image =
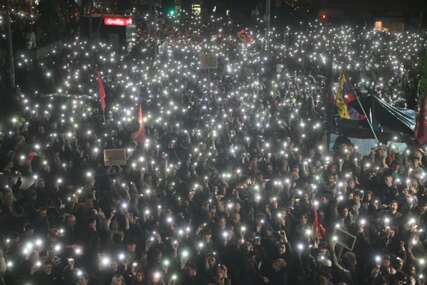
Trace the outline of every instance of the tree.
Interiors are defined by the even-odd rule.
[[[64,19],[62,18],[61,7],[60,8],[61,1],[53,0],[41,0],[39,6],[39,11],[40,15],[38,23],[39,33],[39,37],[41,42],[50,42],[58,39],[63,32],[64,24]]]

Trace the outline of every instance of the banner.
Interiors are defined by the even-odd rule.
[[[340,228],[336,228],[334,234],[336,236],[337,240],[336,239],[337,244],[350,251],[353,251],[357,238],[357,237]]]
[[[126,149],[105,149],[104,152],[104,165],[107,166],[122,165],[126,165],[127,163],[127,153]]]

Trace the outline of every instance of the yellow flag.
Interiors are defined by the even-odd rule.
[[[345,119],[350,119],[350,115],[346,104],[344,101],[343,94],[344,85],[346,82],[346,78],[344,74],[342,74],[340,78],[339,84],[336,96],[335,103],[337,107],[340,118]]]

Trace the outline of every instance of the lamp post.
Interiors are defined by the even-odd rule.
[[[269,48],[269,39],[270,35],[271,21],[271,0],[266,0],[266,15],[265,13],[266,21],[266,50],[270,49]]]

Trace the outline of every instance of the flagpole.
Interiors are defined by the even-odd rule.
[[[362,111],[365,116],[370,127],[371,131],[374,136],[375,140],[376,138],[376,140],[378,144],[379,140],[375,132],[371,122],[361,102],[360,103],[359,97],[356,91],[354,89],[354,91],[356,98],[357,101],[362,110]]]
[[[332,82],[333,70],[333,57],[334,56],[330,55],[328,63],[327,71],[327,75],[324,98],[325,102],[327,116],[326,123],[326,148],[329,152],[331,141],[331,135],[333,126],[333,122],[332,105],[331,107],[332,102],[332,98],[331,94],[332,90],[332,86],[333,80]]]

